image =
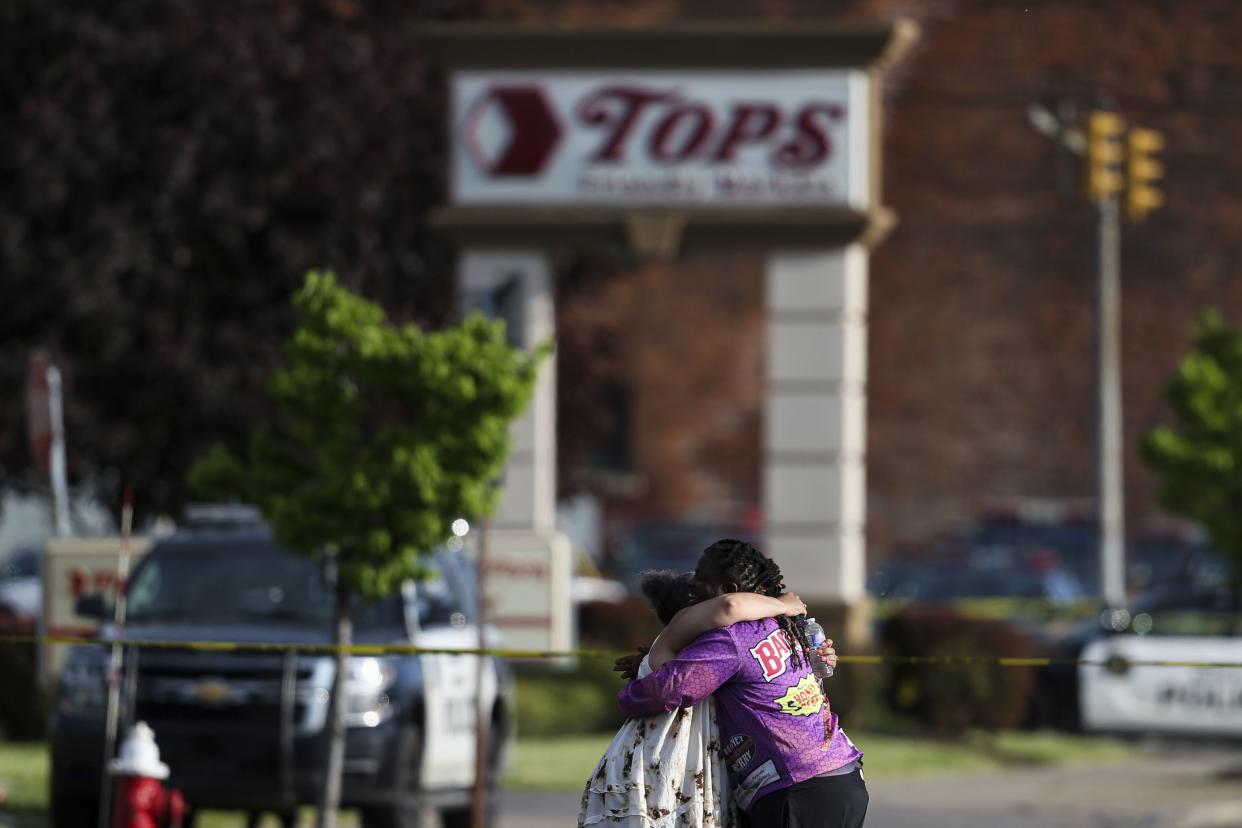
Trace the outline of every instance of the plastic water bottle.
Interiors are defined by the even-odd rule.
[[[802,622],[804,631],[813,648],[817,650],[826,640],[826,634],[815,618],[811,617]],[[813,672],[821,681],[833,675],[833,668],[822,661],[814,652],[809,655]]]

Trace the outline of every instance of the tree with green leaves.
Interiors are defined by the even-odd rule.
[[[333,826],[339,801],[344,750],[344,649],[352,640],[349,607],[352,596],[376,598],[395,591],[403,581],[423,576],[422,556],[447,541],[454,517],[481,518],[492,512],[498,497],[497,484],[509,450],[509,426],[529,402],[544,347],[531,354],[508,346],[502,324],[474,315],[457,326],[434,332],[390,323],[381,307],[341,287],[331,273],[310,272],[293,302],[301,321],[285,348],[286,364],[271,378],[271,416],[252,430],[247,453],[241,458],[218,446],[190,470],[190,487],[206,495],[240,498],[261,508],[278,542],[301,555],[332,558],[336,572],[334,642],[338,645],[329,719],[328,783],[322,796],[318,826]]]
[[[66,1],[10,0],[0,3],[0,214],[0,271],[9,301],[0,306],[0,387],[5,399],[19,399],[31,350],[47,350],[64,373],[70,480],[95,482],[103,499],[119,505],[124,486],[134,488],[139,518],[178,514],[187,499],[186,470],[216,442],[239,443],[266,405],[264,385],[279,359],[279,344],[296,325],[288,300],[308,268],[328,266],[399,319],[439,328],[451,319],[450,245],[431,231],[425,213],[443,200],[444,154],[443,96],[428,79],[423,51],[411,28],[482,14],[477,0],[260,0],[241,4],[167,0]],[[0,405],[0,477],[21,484],[31,464],[22,405]]]
[[[1177,422],[1158,427],[1146,435],[1142,454],[1159,479],[1159,499],[1167,509],[1204,527],[1216,549],[1230,561],[1234,592],[1242,591],[1242,329],[1231,328],[1216,310],[1204,314],[1195,330],[1193,346],[1166,387],[1165,397]]]

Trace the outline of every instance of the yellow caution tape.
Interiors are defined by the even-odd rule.
[[[405,644],[356,644],[205,641],[141,640],[124,640],[122,646],[144,649],[182,649],[217,652],[295,652],[315,654],[333,654],[339,651],[349,655],[423,655],[427,654],[480,655],[523,660],[584,658],[615,658],[633,654],[633,651],[586,649],[558,651],[493,648],[460,648],[428,647]],[[1046,667],[1051,666],[1084,666],[1115,667],[1122,663],[1128,667],[1174,667],[1216,669],[1242,669],[1242,661],[1134,660],[1115,655],[1106,660],[977,656],[952,656],[839,655],[839,664],[873,665],[892,664],[951,666]],[[0,643],[96,645],[110,645],[115,642],[89,637],[0,634]]]

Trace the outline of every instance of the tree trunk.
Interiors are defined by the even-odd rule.
[[[1236,636],[1242,635],[1242,560],[1229,560],[1230,572],[1229,582],[1230,590],[1228,609],[1231,619],[1230,629],[1231,635]]]
[[[335,828],[340,803],[345,743],[345,710],[344,699],[347,655],[344,649],[352,643],[352,630],[348,602],[348,591],[338,570],[337,576],[334,621],[335,666],[333,684],[329,705],[327,726],[328,746],[326,776],[316,824],[318,828]]]

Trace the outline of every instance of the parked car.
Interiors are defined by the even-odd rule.
[[[639,526],[622,538],[612,556],[611,567],[615,577],[634,595],[639,595],[639,576],[641,572],[654,569],[693,570],[703,550],[718,539],[730,537],[744,540],[764,549],[762,540],[753,533],[733,525],[704,522],[655,522]]]
[[[1162,589],[1113,617],[1117,631],[1088,642],[1081,653],[1084,660],[1103,664],[1079,665],[1079,699],[1085,731],[1144,735],[1157,734],[1218,738],[1242,738],[1242,668],[1202,667],[1195,663],[1242,663],[1242,607],[1233,591],[1175,590]],[[1174,666],[1141,664],[1154,661],[1183,662]]]
[[[1188,667],[1147,667],[1132,664],[1136,661],[1160,660],[1185,661],[1242,661],[1242,607],[1229,591],[1176,584],[1153,589],[1137,597],[1128,609],[1111,612],[1065,627],[1048,627],[1036,634],[1039,654],[1055,662],[1039,669],[1030,718],[1032,726],[1070,730],[1149,733],[1164,731],[1186,736],[1214,731],[1223,735],[1242,721],[1242,670],[1204,670]],[[1222,710],[1195,712],[1195,703],[1218,698],[1223,706],[1230,697],[1237,705],[1231,715]],[[1107,667],[1077,665],[1079,660],[1107,663]],[[1231,716],[1235,725],[1225,722]]]
[[[169,784],[183,791],[191,807],[292,813],[298,805],[315,803],[324,783],[327,714],[335,662],[329,655],[288,652],[215,651],[190,648],[191,641],[322,644],[331,642],[332,593],[321,565],[279,547],[265,529],[255,526],[182,530],[158,542],[136,566],[128,583],[128,620],[120,639],[170,642],[168,647],[134,648],[126,652],[121,706],[122,728],[141,720],[153,727],[162,758],[172,768]],[[360,809],[364,828],[413,828],[421,807],[437,807],[447,828],[469,827],[475,772],[475,691],[477,670],[484,670],[483,693],[491,724],[488,782],[496,783],[512,722],[509,672],[502,661],[466,654],[350,656],[346,686],[346,738],[342,806]],[[51,741],[52,827],[72,828],[96,824],[104,736],[106,647],[85,644],[70,651],[55,695]],[[355,642],[412,644],[440,648],[469,648],[478,646],[472,569],[463,555],[443,549],[428,560],[436,578],[413,584],[387,599],[354,605]],[[103,618],[109,613],[97,596],[80,600],[80,608]],[[493,817],[496,797],[492,790],[487,818]],[[115,633],[105,625],[103,639]]]
[[[42,611],[42,593],[41,571],[42,551],[33,545],[18,548],[0,562],[0,613],[9,613],[21,622],[37,623]]]
[[[882,564],[874,570],[868,580],[868,590],[873,596],[919,603],[955,602],[992,598],[1039,599],[1054,603],[1070,603],[1089,597],[1081,584],[1071,571],[1051,560],[1034,555],[1014,555],[999,559],[994,554],[990,557],[964,558],[957,557],[915,562],[895,562]]]

